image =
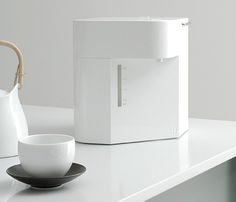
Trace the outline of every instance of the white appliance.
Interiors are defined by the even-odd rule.
[[[75,107],[75,137],[77,141],[86,143],[109,144],[175,138],[179,137],[188,130],[188,25],[189,23],[187,18],[151,18],[106,18],[84,19],[74,21],[74,63]]]

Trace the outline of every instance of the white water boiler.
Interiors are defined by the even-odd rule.
[[[163,139],[176,138],[180,136],[188,130],[188,26],[189,22],[187,18],[99,18],[74,20],[74,59],[75,113],[75,135],[76,141],[85,143],[106,144],[112,144]]]

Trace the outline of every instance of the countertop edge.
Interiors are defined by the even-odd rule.
[[[178,174],[172,176],[158,183],[145,188],[145,189],[139,191],[121,200],[118,201],[121,202],[132,202],[145,201],[150,199],[172,188],[205,172],[221,164],[230,160],[236,156],[236,147],[234,147],[213,157],[192,167],[192,168],[186,170]]]

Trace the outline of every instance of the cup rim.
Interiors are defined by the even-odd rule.
[[[72,141],[74,142],[75,141],[74,137],[70,136],[71,135],[61,134],[34,134],[27,136],[19,139],[18,142],[22,144],[36,146],[47,146],[60,145],[65,144]],[[40,143],[34,142],[27,142],[31,139],[35,139],[39,137],[49,137],[49,136],[64,138],[64,139],[60,141]]]

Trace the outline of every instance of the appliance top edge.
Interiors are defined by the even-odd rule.
[[[74,22],[79,22],[83,21],[88,22],[108,22],[112,21],[121,22],[134,22],[132,21],[139,22],[157,22],[174,21],[188,21],[188,18],[180,17],[150,17],[146,16],[148,17],[105,17],[93,18],[79,19],[75,19]]]

